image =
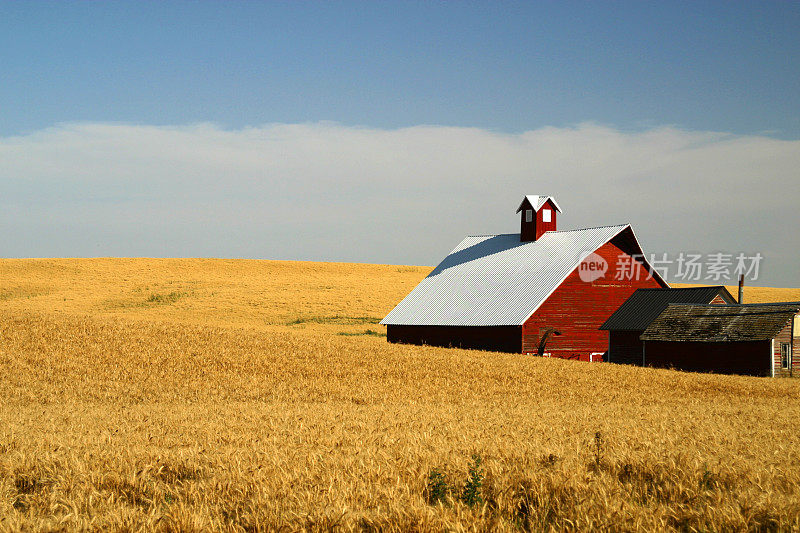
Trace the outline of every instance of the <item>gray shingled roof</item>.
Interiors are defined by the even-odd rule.
[[[601,330],[643,331],[670,303],[685,303],[708,304],[719,294],[729,305],[737,302],[724,286],[710,286],[708,287],[684,288],[643,288],[636,291],[600,326]]]
[[[768,304],[719,305],[670,304],[646,329],[640,338],[646,341],[684,341],[707,342],[730,342],[768,340],[774,338],[793,316],[800,311],[800,301]]]
[[[519,234],[472,236],[466,238],[410,293],[382,320],[381,324],[407,325],[491,326],[502,325],[521,325],[550,295],[587,255],[625,231],[635,243],[635,238],[629,224],[576,230],[547,232],[534,242],[520,242]]]

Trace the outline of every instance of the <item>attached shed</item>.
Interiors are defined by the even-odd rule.
[[[644,359],[647,366],[666,367],[689,371],[762,376],[791,376],[800,371],[800,358],[794,356],[800,344],[800,302],[764,304],[718,305],[670,304],[647,328],[641,335],[644,346]]]
[[[541,353],[547,356],[593,361],[602,360],[607,344],[606,334],[597,327],[639,287],[667,287],[666,282],[648,264],[629,224],[562,231],[556,229],[556,215],[562,211],[553,198],[548,196],[526,196],[517,210],[521,218],[520,234],[479,235],[467,237],[409,294],[383,320],[389,342],[436,345],[521,353]]]
[[[733,304],[737,302],[724,286],[709,286],[707,287],[681,288],[644,288],[636,290],[599,328],[608,332],[608,346],[607,361],[623,364],[643,365],[643,343],[640,339],[641,335],[654,319],[660,315],[670,303],[718,304]]]

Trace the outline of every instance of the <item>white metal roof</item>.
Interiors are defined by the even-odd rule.
[[[522,325],[588,254],[594,251],[631,226],[618,225],[575,230],[547,232],[534,242],[520,242],[519,233],[467,237],[410,293],[382,320],[380,324],[473,326]]]
[[[519,213],[521,210],[526,198],[534,208],[536,212],[549,200],[552,201],[558,212],[562,212],[561,208],[556,201],[552,196],[540,195],[526,195],[523,200],[516,212]]]

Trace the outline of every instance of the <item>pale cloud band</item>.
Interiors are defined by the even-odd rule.
[[[515,135],[470,128],[420,126],[391,130],[351,127],[333,123],[275,124],[230,131],[207,123],[181,127],[88,123],[62,125],[25,135],[0,139],[0,255],[8,257],[55,256],[204,256],[326,260],[434,265],[465,235],[519,231],[515,210],[523,194],[553,194],[565,211],[559,222],[561,229],[631,222],[647,252],[759,252],[764,255],[760,284],[800,286],[798,259],[800,215],[800,142],[713,132],[690,132],[667,127],[631,133],[589,123],[570,128],[543,128]]]

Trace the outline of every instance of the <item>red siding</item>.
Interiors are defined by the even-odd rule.
[[[608,345],[607,332],[597,329],[637,288],[662,287],[655,279],[647,279],[647,273],[637,261],[632,279],[615,280],[622,256],[631,256],[619,246],[626,246],[625,241],[616,238],[594,252],[607,261],[608,269],[603,277],[591,282],[583,282],[577,267],[553,293],[523,325],[523,353],[535,353],[541,330],[554,326],[562,335],[550,337],[546,350],[551,356],[571,359],[590,360],[590,354],[606,352]]]
[[[549,199],[536,214],[536,240],[548,231],[557,231],[557,212],[555,207]],[[543,217],[545,208],[551,211],[551,222],[544,222]]]
[[[527,209],[534,210],[536,206],[532,206],[526,199],[523,203],[521,214],[521,231],[520,229],[521,241],[525,242],[534,241],[540,237],[547,231],[557,231],[557,211],[554,204],[549,200],[536,212],[531,222],[526,222],[525,217]],[[543,217],[543,213],[546,208],[551,211],[551,222],[544,222]]]
[[[763,376],[771,376],[769,364],[770,341],[736,342],[685,342],[645,341],[645,366],[674,369],[695,372],[710,372],[722,374],[733,374]]]

